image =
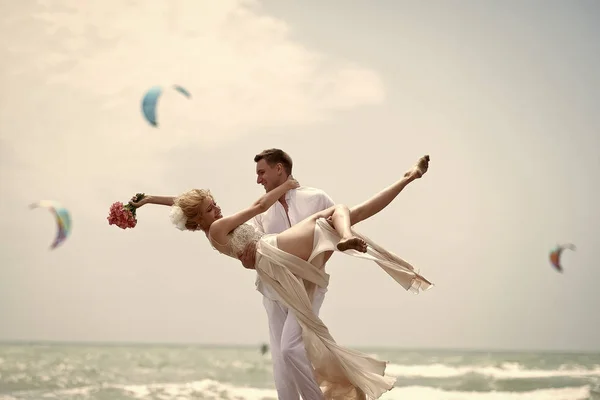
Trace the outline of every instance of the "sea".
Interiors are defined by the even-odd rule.
[[[127,400],[132,399],[165,400],[209,399],[216,400],[242,399],[255,400],[277,398],[273,383],[271,358],[269,353],[262,354],[260,346],[226,347],[191,345],[145,345],[28,343],[10,344],[0,344],[0,400],[34,400],[50,399],[73,400]],[[397,378],[396,387],[383,395],[382,399],[459,400],[567,400],[600,399],[600,353],[573,354],[566,353],[430,350],[389,349],[359,349],[389,362],[387,372]]]

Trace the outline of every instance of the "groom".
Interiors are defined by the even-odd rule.
[[[263,304],[268,315],[273,371],[276,389],[280,400],[299,400],[301,395],[304,400],[323,399],[323,394],[315,379],[312,366],[307,356],[302,337],[302,329],[293,313],[288,311],[287,307],[279,301],[275,292],[261,282],[258,275],[256,281],[257,290],[263,294]],[[332,199],[322,190],[302,186],[289,191],[264,213],[253,218],[248,222],[265,234],[277,234],[315,213],[326,209],[334,205]],[[265,150],[255,156],[257,181],[268,192],[285,182],[292,173],[292,158],[282,150],[273,148]],[[249,244],[240,256],[244,268],[254,269],[256,244]],[[312,304],[314,313],[318,315],[327,289],[317,287]]]

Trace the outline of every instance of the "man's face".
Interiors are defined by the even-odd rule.
[[[263,158],[257,162],[256,167],[257,183],[263,185],[266,192],[268,192],[279,186],[282,182],[283,178],[283,167],[279,164],[275,164],[274,166],[270,166]]]

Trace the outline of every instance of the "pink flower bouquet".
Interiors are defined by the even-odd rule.
[[[134,228],[137,224],[136,213],[136,208],[131,201],[125,205],[121,202],[116,202],[111,205],[107,219],[110,225],[116,225],[122,229],[130,228]],[[133,201],[137,202],[146,196],[142,193],[137,193]]]

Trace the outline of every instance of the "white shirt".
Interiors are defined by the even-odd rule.
[[[261,232],[268,234],[275,234],[280,233],[308,217],[316,213],[324,210],[334,205],[333,200],[323,191],[319,189],[307,187],[298,187],[300,188],[289,190],[285,195],[285,199],[288,206],[288,211],[287,216],[283,205],[278,201],[265,212],[256,216],[248,222]],[[263,286],[257,275],[256,284],[256,289],[264,295],[272,299],[276,299],[274,293],[265,286]]]

